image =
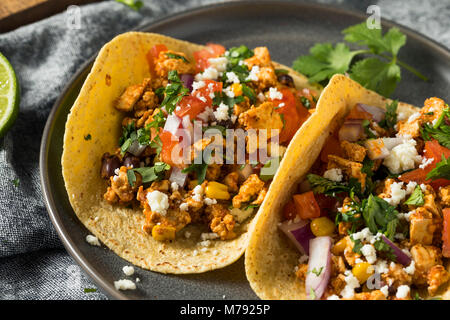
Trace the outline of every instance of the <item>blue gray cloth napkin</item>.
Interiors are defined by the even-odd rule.
[[[105,299],[109,298],[100,290],[85,293],[84,288],[97,288],[94,283],[65,251],[49,218],[44,204],[40,187],[38,162],[41,136],[51,107],[73,74],[88,59],[105,43],[116,35],[170,14],[219,0],[144,0],[144,7],[138,12],[131,10],[119,3],[106,1],[81,7],[81,30],[68,29],[68,15],[63,13],[5,34],[0,34],[0,50],[12,63],[18,76],[21,88],[20,114],[14,127],[0,142],[0,299]],[[368,5],[376,3],[381,7],[381,16],[408,26],[450,47],[450,5],[448,1],[432,0],[369,1],[349,0],[321,0],[316,2],[337,4],[349,8],[365,11]]]

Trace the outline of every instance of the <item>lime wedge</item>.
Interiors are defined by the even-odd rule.
[[[0,53],[0,139],[12,125],[16,119],[19,111],[19,88],[14,70],[8,60]]]

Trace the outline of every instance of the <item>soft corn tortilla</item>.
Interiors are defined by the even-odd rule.
[[[121,125],[124,114],[115,109],[114,105],[116,100],[128,86],[139,83],[146,77],[150,77],[146,54],[155,44],[165,44],[169,50],[185,52],[189,59],[193,59],[193,53],[205,47],[153,33],[130,32],[118,36],[102,48],[94,64],[68,117],[64,139],[64,147],[62,159],[63,176],[70,202],[77,216],[87,229],[117,254],[137,266],[159,272],[180,274],[191,273],[199,273],[224,267],[234,262],[243,254],[248,242],[248,229],[251,219],[239,227],[240,235],[236,239],[228,241],[212,241],[206,252],[202,251],[203,247],[198,244],[201,233],[208,231],[197,225],[190,225],[185,228],[192,234],[187,240],[182,231],[172,243],[156,241],[142,229],[145,219],[141,209],[135,210],[109,204],[102,198],[108,185],[100,176],[101,156],[106,152],[114,153],[122,132]],[[284,66],[276,63],[276,68],[288,69],[298,88],[310,87],[307,78]],[[90,140],[84,139],[87,134],[92,135]],[[264,203],[259,210],[264,210]]]
[[[305,285],[295,277],[294,269],[298,264],[300,253],[279,230],[277,225],[281,222],[281,213],[284,205],[294,193],[297,183],[303,180],[320,153],[327,138],[334,130],[342,125],[347,114],[356,103],[363,103],[384,108],[390,100],[362,87],[361,85],[342,75],[334,75],[323,91],[319,99],[316,111],[301,128],[293,138],[281,164],[276,178],[272,183],[271,188],[272,192],[268,193],[265,200],[265,207],[255,219],[245,258],[246,275],[255,293],[262,299],[306,299]],[[402,112],[407,116],[417,111],[416,107],[403,103],[398,104],[398,113]],[[443,298],[450,299],[450,290],[447,288]]]

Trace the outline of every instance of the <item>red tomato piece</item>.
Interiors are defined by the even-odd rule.
[[[192,93],[193,96],[206,101],[204,101],[206,105],[210,107],[212,106],[212,102],[214,95],[215,92],[222,92],[223,84],[222,82],[218,82],[213,80],[203,80],[205,84],[203,87],[196,90]]]
[[[154,61],[159,57],[159,53],[164,51],[168,51],[168,48],[163,44],[158,44],[154,46],[148,51],[148,52],[146,56],[147,57],[147,61],[149,65],[149,69],[151,74],[153,75],[154,73],[154,65],[155,65]]]
[[[289,89],[285,88],[280,90],[283,96],[283,99],[273,99],[272,101],[276,108],[276,112],[282,115],[284,126],[280,133],[279,139],[279,143],[289,142],[306,119],[301,117],[300,112],[294,95]]]
[[[170,132],[166,131],[162,131],[159,135],[160,138],[162,143],[162,149],[160,155],[162,161],[172,166],[177,166],[179,167],[183,164],[179,163],[178,164],[175,162],[180,162],[181,156],[181,147],[180,149],[180,153],[177,155],[172,153],[174,153],[173,149],[177,146],[179,142],[176,137],[171,134]]]
[[[314,196],[320,209],[320,215],[323,216],[328,216],[329,212],[334,210],[337,202],[337,198],[327,196],[323,194],[315,194]]]
[[[444,257],[449,258],[450,258],[450,208],[447,208],[443,209],[443,227],[442,238],[443,242],[442,253]]]
[[[328,155],[330,155],[343,156],[343,152],[339,141],[335,136],[331,135],[326,141],[323,148],[322,149],[320,156],[321,161],[327,163],[328,161]]]
[[[398,178],[402,181],[407,182],[414,181],[420,184],[424,183],[429,184],[436,190],[446,185],[450,184],[450,181],[446,179],[439,179],[431,181],[426,179],[427,174],[435,168],[437,163],[442,160],[442,154],[447,159],[450,155],[450,149],[444,147],[439,144],[436,140],[430,141],[425,141],[424,156],[429,159],[432,158],[435,160],[432,163],[423,169],[420,168],[403,174]]]
[[[296,208],[298,216],[302,219],[311,219],[315,218],[320,217],[320,209],[314,195],[312,191],[308,192],[294,195],[293,198]]]
[[[190,95],[182,98],[182,100],[178,103],[177,108],[179,105],[180,109],[179,110],[175,110],[175,114],[179,117],[182,118],[187,115],[189,116],[190,120],[192,120],[196,118],[198,114],[199,114],[204,111],[207,105],[208,104],[195,97],[194,97]]]
[[[208,43],[206,48],[199,51],[194,52],[194,57],[196,64],[196,73],[201,72],[209,66],[208,58],[209,59],[218,57],[225,53],[226,49],[221,45],[212,43]]]
[[[296,217],[297,213],[296,207],[294,202],[295,201],[291,200],[284,206],[283,211],[283,216],[284,220],[292,220]]]

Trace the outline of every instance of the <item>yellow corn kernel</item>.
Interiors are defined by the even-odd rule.
[[[320,217],[313,220],[312,221],[310,226],[313,234],[318,237],[321,236],[328,236],[332,235],[335,229],[335,225],[333,221],[326,217]]]
[[[354,276],[358,279],[361,284],[367,281],[370,276],[374,273],[374,267],[370,264],[367,262],[360,262],[353,267],[352,272]]]
[[[231,86],[232,91],[234,92],[235,96],[241,96],[243,93],[242,89],[242,85],[239,83],[233,83]]]
[[[206,187],[205,193],[206,197],[213,199],[226,200],[230,199],[230,195],[228,191],[228,186],[225,185],[214,181],[209,181]]]
[[[339,255],[343,253],[347,245],[347,241],[346,238],[343,238],[336,243],[335,243],[331,250],[334,255]]]
[[[172,240],[175,239],[175,235],[176,231],[175,227],[169,226],[167,226],[155,225],[152,230],[152,236],[155,240],[160,241]]]

